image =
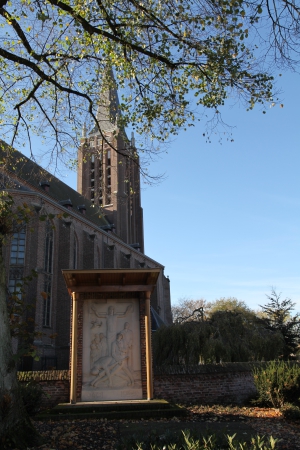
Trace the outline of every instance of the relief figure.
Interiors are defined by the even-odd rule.
[[[100,334],[96,334],[94,338],[91,342],[90,349],[90,361],[91,367],[93,366],[95,361],[102,357],[107,355],[107,346],[105,334],[101,333]]]
[[[133,365],[133,333],[128,322],[125,322],[124,327],[124,328],[121,332],[123,336],[123,342],[124,350],[125,350],[128,357],[127,360],[127,365],[132,371]]]
[[[118,333],[116,340],[112,344],[111,352],[111,356],[102,357],[95,361],[91,370],[91,374],[95,376],[95,379],[90,382],[90,385],[96,387],[99,381],[104,382],[108,380],[108,386],[111,387],[113,386],[113,377],[116,376],[126,381],[127,385],[130,386],[134,385],[134,379],[130,371],[127,366],[127,361],[128,357],[124,348],[123,336],[122,333]]]
[[[128,314],[132,312],[132,304],[127,306],[127,307],[124,313],[115,313],[114,306],[109,306],[107,313],[98,312],[93,305],[91,308],[94,314],[99,318],[106,318],[106,336],[108,352],[108,355],[111,356],[111,347],[116,338],[117,328],[117,322],[119,318],[125,318]]]

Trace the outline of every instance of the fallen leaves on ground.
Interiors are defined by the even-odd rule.
[[[184,421],[201,422],[205,421],[222,422],[241,422],[250,425],[258,435],[272,436],[280,440],[278,445],[278,449],[283,450],[300,450],[300,423],[285,420],[279,410],[274,408],[243,407],[233,406],[221,406],[185,405],[188,411],[188,417],[169,419],[161,419],[159,422],[177,422]],[[105,419],[91,419],[80,420],[41,421],[33,421],[38,431],[44,439],[45,444],[31,450],[74,450],[78,449],[87,450],[115,450],[120,438],[120,424],[133,423],[145,423],[158,422],[157,420],[120,420],[108,421]]]
[[[267,436],[272,436],[280,441],[278,444],[278,449],[291,450],[295,450],[300,449],[300,423],[289,421],[284,419],[279,409],[275,408],[247,407],[229,406],[215,405],[209,406],[189,405],[187,407],[193,420],[209,421],[213,418],[217,418],[218,421],[241,421],[251,426],[257,434]]]
[[[31,450],[41,449],[42,450],[66,450],[77,449],[90,450],[99,449],[110,450],[115,449],[117,443],[119,439],[118,434],[118,425],[116,422],[112,422],[101,419],[97,420],[85,419],[87,420],[72,420],[50,421],[35,421],[34,423],[45,444],[44,444]]]

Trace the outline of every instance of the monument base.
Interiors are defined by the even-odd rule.
[[[88,383],[84,383],[82,387],[81,401],[86,402],[100,401],[119,400],[140,400],[143,398],[142,393],[142,386],[140,381],[136,381],[133,386],[128,386],[126,382],[122,382],[122,380],[119,380],[120,382],[117,387],[113,386],[104,385],[104,382],[101,387],[95,387]],[[91,377],[91,381],[93,380]]]

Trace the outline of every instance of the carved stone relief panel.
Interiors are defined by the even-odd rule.
[[[111,299],[101,300],[93,299],[84,301],[83,318],[83,370],[82,401],[141,399],[142,395],[139,315],[139,301],[135,299]]]

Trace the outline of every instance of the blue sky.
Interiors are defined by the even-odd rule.
[[[205,130],[204,123],[200,122],[193,128],[179,134],[169,145],[168,152],[150,166],[151,173],[166,173],[166,179],[158,186],[142,188],[142,204],[144,211],[145,251],[147,255],[165,265],[165,274],[170,277],[172,304],[176,303],[180,298],[206,299],[212,301],[221,297],[235,297],[246,302],[250,308],[256,309],[267,301],[266,296],[273,286],[284,297],[289,297],[297,304],[296,309],[300,311],[300,275],[299,268],[300,246],[300,198],[299,194],[300,142],[299,111],[300,89],[300,77],[296,74],[285,74],[277,80],[282,93],[280,99],[284,106],[280,109],[279,104],[263,113],[259,108],[249,112],[232,101],[222,109],[223,121],[235,127],[232,131],[234,142],[223,141],[220,145],[217,136],[208,145],[202,135]],[[76,174],[70,174],[63,180],[76,188]]]
[[[151,169],[159,173],[165,171],[168,178],[158,186],[145,189],[141,195],[144,209],[145,252],[165,265],[165,274],[170,276],[172,304],[185,297],[196,299],[203,298],[209,301],[222,297],[232,296],[244,301],[253,309],[267,302],[266,296],[274,286],[284,297],[289,297],[297,304],[296,309],[300,310],[300,276],[299,267],[300,245],[300,198],[299,194],[300,142],[299,111],[300,89],[300,77],[296,74],[285,74],[277,80],[282,91],[280,98],[285,107],[277,105],[263,114],[259,108],[249,112],[238,106],[226,106],[222,112],[224,121],[234,126],[233,133],[234,142],[224,142],[220,146],[217,135],[209,145],[202,136],[205,127],[201,123],[178,136],[171,144],[168,152]]]

